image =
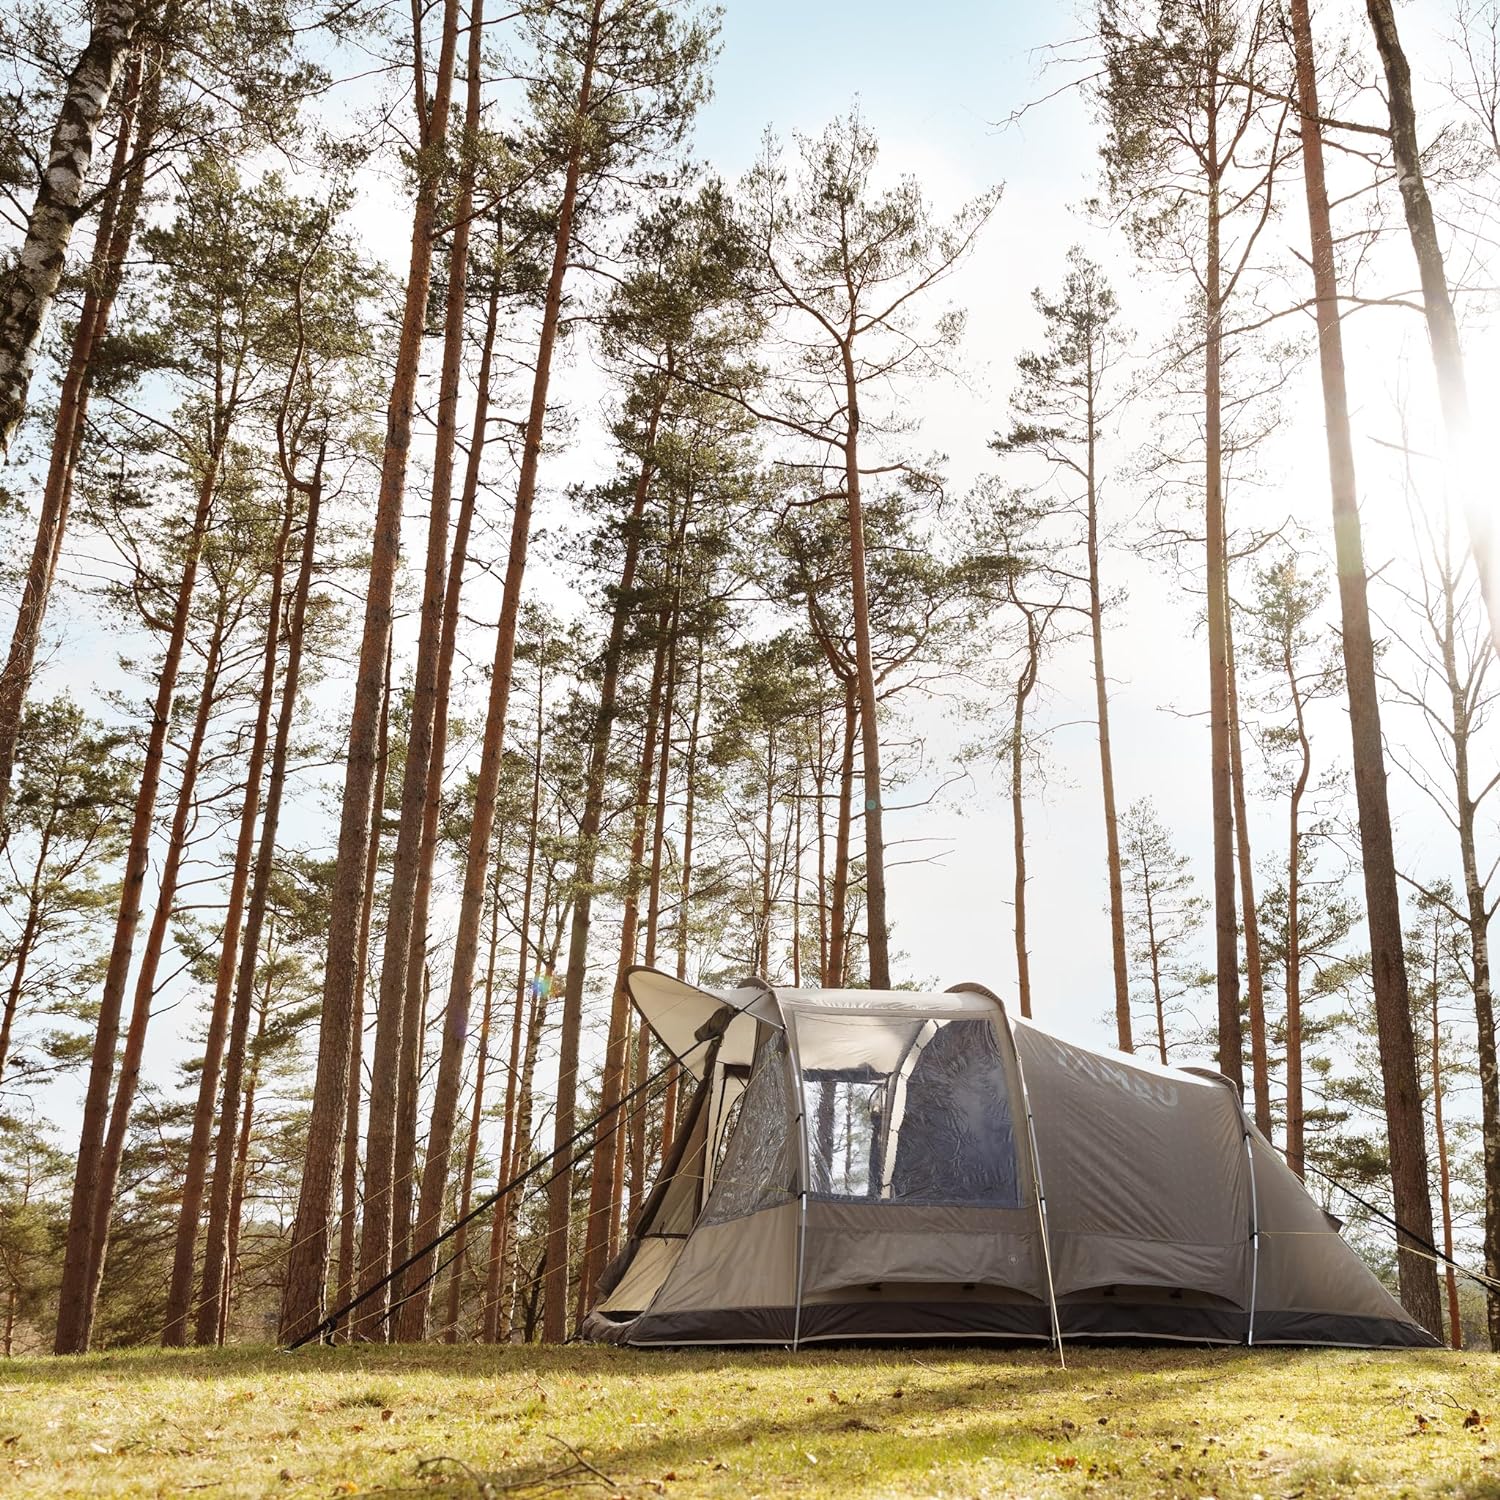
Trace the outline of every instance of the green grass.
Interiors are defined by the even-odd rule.
[[[120,1354],[0,1363],[0,1494],[7,1496],[312,1496],[401,1492],[457,1500],[513,1496],[1206,1496],[1298,1500],[1351,1495],[1500,1497],[1500,1362],[1485,1354],[1072,1348],[1065,1372],[1048,1352],[970,1349],[645,1353],[578,1347],[551,1350],[471,1347],[348,1348],[284,1355],[263,1350]]]

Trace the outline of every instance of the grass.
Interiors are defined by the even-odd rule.
[[[9,1497],[426,1494],[441,1500],[504,1500],[510,1496],[706,1496],[1169,1496],[1311,1500],[1334,1496],[1500,1497],[1500,1362],[1487,1354],[1072,1348],[1066,1372],[1047,1351],[960,1349],[652,1353],[586,1348],[417,1347],[322,1350],[287,1356],[262,1349],[170,1353],[147,1351],[0,1364],[0,1493]]]

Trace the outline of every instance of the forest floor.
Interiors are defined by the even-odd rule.
[[[1047,1351],[964,1349],[645,1353],[600,1348],[368,1347],[281,1354],[263,1349],[103,1354],[70,1360],[22,1359],[0,1365],[0,1493],[14,1497],[431,1495],[440,1500],[495,1500],[563,1494],[601,1497],[796,1496],[1169,1496],[1317,1500],[1330,1495],[1500,1497],[1500,1360],[1487,1354],[1070,1348],[1066,1372]]]

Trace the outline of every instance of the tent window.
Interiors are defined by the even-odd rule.
[[[706,1224],[720,1223],[743,1217],[791,1198],[796,1174],[790,1130],[791,1111],[785,1034],[766,1027],[751,1076],[741,1100],[702,1220]]]
[[[823,1197],[907,1204],[964,1204],[1019,1208],[1021,1199],[1015,1132],[1003,1065],[992,1022],[983,1017],[936,1018],[802,1014],[795,1019],[804,1086],[812,1193]]]

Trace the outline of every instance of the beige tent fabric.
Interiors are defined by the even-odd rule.
[[[1257,1305],[1267,1313],[1322,1314],[1332,1309],[1349,1316],[1404,1320],[1407,1314],[1340,1235],[1278,1153],[1257,1131],[1252,1138],[1260,1225],[1260,1242]]]
[[[977,985],[934,993],[780,990],[755,980],[720,994],[639,969],[630,974],[631,996],[655,1033],[702,1081],[674,1179],[658,1187],[587,1328],[590,1335],[632,1344],[791,1343],[839,1338],[1104,1337],[1403,1346],[1432,1345],[1348,1244],[1271,1146],[1251,1130],[1238,1097],[1224,1079],[1078,1046],[1007,1014],[1000,1000]],[[718,1141],[741,1088],[740,1114]]]
[[[1242,1307],[1248,1307],[1252,1215],[1243,1130],[1236,1101],[1224,1083],[1093,1053],[1018,1021],[1015,1028],[1035,1118],[1039,1163],[1047,1192],[1057,1296],[1109,1285],[1169,1286],[1210,1293]]]

